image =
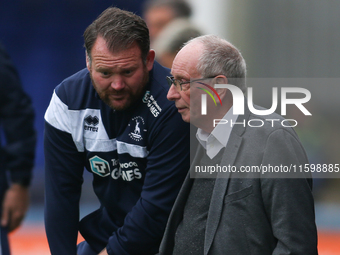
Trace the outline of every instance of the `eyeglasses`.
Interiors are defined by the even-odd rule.
[[[191,81],[192,82],[195,82],[207,79],[214,78],[215,76],[205,78],[197,79],[189,81],[180,81],[172,76],[168,76],[166,77],[169,87],[173,86],[171,85],[173,84],[177,90],[178,91],[185,91],[189,90]]]

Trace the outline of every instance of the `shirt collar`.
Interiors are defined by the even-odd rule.
[[[224,116],[223,119],[227,120],[227,124],[221,124],[221,122],[218,123],[211,133],[208,133],[199,128],[198,129],[196,135],[196,137],[202,146],[206,149],[207,153],[207,155],[211,158],[215,157],[222,148],[226,147],[227,144],[229,139],[232,128],[230,125],[231,122],[235,123],[237,119],[238,115],[233,115],[232,112],[233,108],[232,106]]]

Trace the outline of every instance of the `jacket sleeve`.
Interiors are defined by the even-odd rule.
[[[313,255],[317,254],[317,233],[315,221],[314,202],[312,192],[312,181],[311,176],[306,176],[302,173],[297,173],[290,178],[273,178],[261,179],[261,184],[262,194],[266,212],[271,223],[274,237],[277,238],[277,244],[272,255],[297,254],[308,254]],[[293,165],[303,165],[308,162],[307,158],[301,144],[295,136],[285,130],[281,129],[272,133],[268,138],[263,160],[262,165],[280,166],[281,164],[286,166]]]
[[[45,115],[44,147],[45,155],[45,227],[50,249],[52,255],[75,255],[78,232],[79,212],[79,203],[81,191],[83,168],[83,153],[77,151],[71,135],[67,128],[68,119],[64,105],[58,105],[53,101],[56,99],[55,94]]]
[[[35,116],[30,97],[23,90],[19,76],[9,57],[0,44],[0,118],[2,125],[6,142],[6,144],[3,148],[3,153],[5,165],[5,169],[9,170],[11,181],[16,183],[20,183],[26,186],[30,184],[32,170],[34,163],[36,139],[36,133],[34,127],[34,118]]]
[[[190,144],[189,139],[189,125],[183,121],[180,115],[175,107],[171,107],[158,122],[159,126],[149,134],[149,141],[151,145],[147,159],[146,175],[140,199],[127,215],[123,226],[113,233],[106,248],[110,255],[117,254],[121,255],[144,254],[154,254],[158,252],[159,245],[162,238],[170,211],[184,179],[189,169]]]

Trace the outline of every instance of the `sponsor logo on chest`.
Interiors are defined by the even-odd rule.
[[[100,176],[101,177],[106,177],[110,175],[111,175],[112,178],[116,180],[120,178],[125,181],[132,181],[135,179],[141,179],[142,177],[142,173],[141,173],[137,163],[133,161],[126,162],[124,163],[120,163],[118,159],[111,159],[111,164],[110,166],[109,162],[97,156],[95,156],[89,159],[91,170],[94,173]]]
[[[157,102],[154,98],[150,93],[150,91],[146,91],[146,92],[142,100],[144,104],[145,102],[147,105],[154,117],[157,117],[162,110],[160,106],[159,106]]]

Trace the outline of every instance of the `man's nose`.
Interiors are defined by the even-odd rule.
[[[111,82],[111,87],[116,90],[118,91],[123,89],[125,88],[125,84],[123,79],[121,78],[123,77],[116,76],[114,77],[113,78]]]
[[[174,85],[171,85],[170,89],[169,90],[167,95],[167,99],[170,101],[174,101],[180,99],[181,97],[180,93],[179,93]]]

